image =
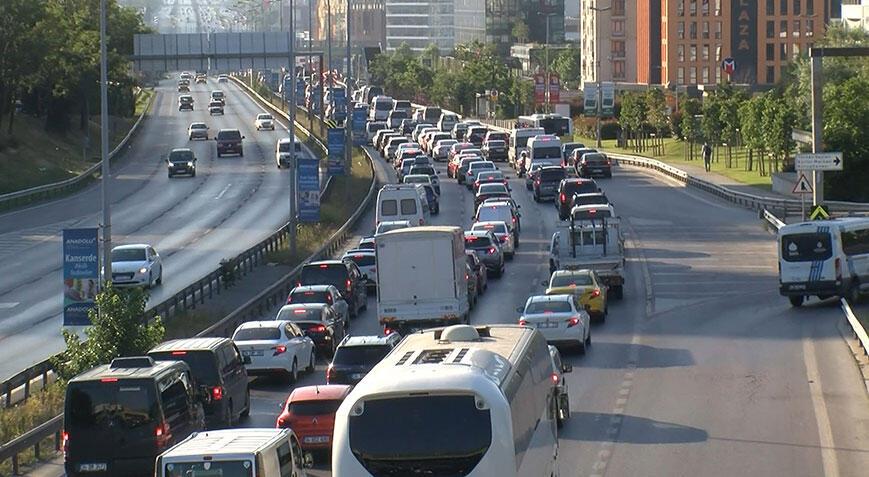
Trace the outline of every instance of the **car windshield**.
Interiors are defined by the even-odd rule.
[[[145,248],[125,248],[123,249],[114,249],[111,253],[111,258],[112,262],[132,262],[145,261],[146,257]]]
[[[379,345],[368,345],[364,346],[339,346],[331,363],[334,365],[354,366],[365,365],[374,365],[387,355],[390,350],[389,346]]]
[[[783,235],[781,239],[781,256],[785,261],[792,262],[821,261],[829,259],[832,255],[832,250],[831,235],[826,232],[821,233],[807,233]]]
[[[148,353],[152,358],[159,361],[183,361],[190,367],[192,375],[202,384],[211,385],[220,383],[217,372],[217,364],[215,360],[215,355],[212,351],[206,350],[189,351],[181,350],[175,351],[162,351]]]
[[[281,337],[281,333],[279,329],[275,327],[258,327],[256,328],[245,328],[237,330],[233,336],[232,340],[236,342],[243,341],[270,340],[279,340]]]
[[[271,115],[269,114],[259,114],[257,117],[257,119],[264,120],[269,120],[273,119]]]
[[[342,401],[338,400],[314,400],[310,401],[297,401],[289,403],[287,407],[287,411],[294,416],[310,416],[333,415],[335,414],[340,406]]]
[[[170,153],[169,160],[173,162],[178,161],[191,161],[194,156],[192,151],[188,150],[175,150]]]
[[[290,152],[290,143],[287,139],[287,141],[284,141],[280,142],[278,148],[279,152]],[[297,152],[301,151],[301,145],[299,142],[295,142],[296,147],[295,148]]]
[[[347,268],[342,264],[314,264],[303,267],[299,280],[302,285],[333,285],[337,287],[343,287],[344,282],[347,278]]]
[[[474,395],[428,395],[422,396],[403,396],[365,400],[359,414],[353,413],[349,418],[349,448],[369,474],[377,476],[462,476],[470,474],[486,453],[492,442],[491,412],[488,408],[480,409]]]
[[[218,133],[218,140],[241,140],[241,133],[237,130],[223,130]]]
[[[492,244],[490,237],[486,236],[466,236],[465,239],[465,245],[466,249],[479,250],[484,249],[488,249]]]
[[[527,305],[524,312],[526,314],[560,313],[568,313],[572,311],[571,305],[566,301],[535,301],[537,302],[532,302]]]
[[[588,286],[593,284],[593,281],[590,275],[586,274],[562,274],[560,275],[554,275],[550,282],[550,287],[561,287],[584,286]]]

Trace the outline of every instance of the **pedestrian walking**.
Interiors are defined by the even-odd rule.
[[[712,148],[708,142],[704,142],[702,149],[702,153],[704,161],[704,164],[706,172],[709,172],[711,167],[712,152]]]

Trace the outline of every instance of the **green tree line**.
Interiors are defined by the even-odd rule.
[[[9,134],[13,133],[14,117],[18,104],[26,112],[45,119],[45,129],[57,132],[65,132],[71,128],[75,118],[78,128],[85,129],[90,115],[99,113],[99,0],[1,0],[0,5],[0,127],[5,126]],[[135,103],[132,89],[136,80],[130,76],[128,56],[132,54],[134,34],[148,32],[140,15],[135,9],[120,6],[116,0],[108,0],[107,26],[109,70],[109,111],[110,115],[127,116],[133,114]]]

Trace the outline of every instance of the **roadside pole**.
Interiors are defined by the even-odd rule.
[[[110,203],[109,190],[110,174],[108,124],[108,99],[107,88],[108,84],[107,71],[107,34],[106,30],[107,16],[107,0],[100,0],[100,104],[101,154],[101,176],[102,220],[102,239],[103,245],[102,256],[103,274],[101,282],[101,286],[110,282],[112,278],[112,272],[111,255],[112,241]]]
[[[811,77],[811,95],[812,105],[811,109],[812,117],[812,153],[820,153],[823,147],[822,134],[822,113],[823,109],[822,94],[823,83],[822,72],[822,56],[812,56],[810,65]],[[812,200],[814,206],[824,202],[824,192],[823,171],[812,170],[812,185],[813,189]],[[805,221],[805,213],[803,215]]]
[[[351,57],[352,53],[351,44],[351,1],[347,0],[346,7],[346,54],[347,60],[345,78],[345,118],[344,122],[345,134],[345,152],[346,156],[345,163],[345,175],[349,177],[351,175],[353,146],[352,139],[352,109],[350,108],[351,100]],[[348,201],[350,196],[349,186],[346,191]]]
[[[294,127],[296,107],[296,79],[294,45],[295,37],[294,6],[294,0],[289,0],[290,5],[289,18],[289,33],[288,31],[289,43],[288,49],[289,55],[289,70],[292,84],[288,112],[289,121],[288,130],[290,145],[290,151],[289,166],[290,172],[289,205],[289,248],[292,255],[295,256],[297,249],[296,224],[297,222],[297,168],[295,150],[295,136]]]

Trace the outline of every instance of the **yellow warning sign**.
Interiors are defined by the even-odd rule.
[[[819,204],[813,207],[809,215],[810,220],[823,220],[830,219],[829,211],[826,206]]]

